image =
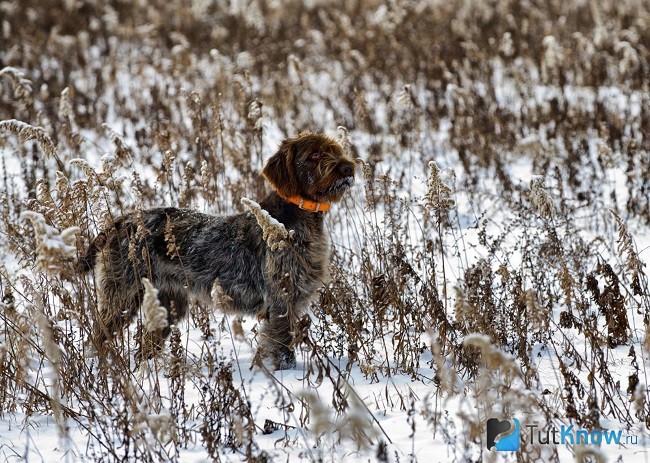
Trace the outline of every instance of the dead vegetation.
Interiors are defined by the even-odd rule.
[[[301,458],[318,462],[341,439],[382,462],[416,457],[397,453],[376,416],[387,411],[404,411],[414,431],[448,442],[450,459],[463,462],[485,456],[484,423],[488,414],[530,414],[549,422],[574,422],[588,429],[601,428],[606,418],[635,433],[650,428],[650,403],[647,399],[650,308],[645,249],[637,249],[635,235],[647,237],[650,224],[650,63],[650,11],[643,1],[563,2],[538,1],[348,2],[251,1],[245,8],[235,1],[0,1],[2,47],[0,55],[0,253],[8,258],[0,268],[0,417],[51,415],[68,451],[99,461],[178,461],[181,450],[200,446],[212,460],[272,461],[274,457],[260,437],[272,431],[276,447],[302,448]],[[303,129],[331,131],[342,125],[349,150],[363,160],[362,186],[329,216],[333,239],[332,279],[301,326],[303,394],[289,390],[278,377],[265,372],[277,419],[260,423],[257,402],[233,341],[256,344],[237,321],[194,305],[189,323],[173,328],[168,354],[151,362],[148,370],[134,370],[131,333],[119,347],[87,344],[97,300],[92,281],[74,272],[71,254],[79,253],[113,215],[167,203],[221,214],[243,210],[242,198],[261,198],[265,187],[259,172],[274,143]],[[383,384],[381,397],[360,397],[349,380],[356,370],[370,383]],[[519,455],[523,461],[560,461],[556,449],[532,448]],[[88,448],[77,448],[68,433],[71,420],[88,436]],[[444,405],[451,399],[465,405],[460,428]],[[310,393],[321,385],[333,389],[331,400]],[[203,338],[189,350],[188,333],[196,328]],[[193,388],[199,400],[189,404],[184,392]],[[399,376],[411,379],[408,389],[395,386]],[[419,384],[428,387],[427,396],[415,396]],[[536,177],[522,181],[525,165]],[[428,424],[416,430],[416,415]]]

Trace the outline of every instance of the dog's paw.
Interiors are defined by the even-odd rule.
[[[295,369],[297,364],[294,351],[286,349],[271,351],[262,347],[259,347],[253,360],[253,364],[273,371]]]
[[[295,369],[297,365],[295,353],[293,350],[291,350],[282,353],[276,357],[274,366],[276,370],[286,370]]]

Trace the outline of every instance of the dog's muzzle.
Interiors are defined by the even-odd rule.
[[[350,188],[354,183],[354,176],[347,176],[336,181],[332,188],[332,190],[338,190]]]

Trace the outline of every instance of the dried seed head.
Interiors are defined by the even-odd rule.
[[[247,118],[252,122],[254,126],[257,130],[261,129],[262,125],[262,115],[263,117],[262,108],[262,104],[259,100],[255,99],[250,104],[248,110]]]
[[[530,186],[530,194],[529,199],[534,209],[543,217],[548,218],[552,218],[554,214],[554,210],[553,201],[546,187],[544,178],[540,176],[535,176],[531,179]]]
[[[142,310],[144,314],[144,322],[145,329],[149,332],[153,332],[167,327],[168,325],[167,309],[161,305],[158,299],[158,291],[147,278],[143,278],[142,282],[145,290],[142,305]]]
[[[402,88],[396,95],[397,106],[407,109],[412,109],[415,105],[415,98],[412,93],[411,86],[407,84],[402,87]]]
[[[456,204],[449,196],[452,190],[444,183],[440,177],[440,170],[435,162],[431,161],[428,165],[429,167],[429,174],[427,184],[427,192],[423,198],[425,206],[437,211],[446,211],[452,208]]]
[[[258,223],[262,229],[263,237],[272,251],[281,250],[285,248],[294,234],[293,230],[287,231],[283,224],[274,219],[267,211],[263,210],[259,204],[247,198],[242,198],[241,202],[248,208],[255,217]]]
[[[43,128],[33,126],[23,122],[13,119],[10,120],[0,121],[0,131],[5,130],[18,134],[19,140],[23,143],[30,140],[36,140],[44,154],[47,156],[53,156],[56,152],[56,148],[52,140],[45,132]]]
[[[25,73],[23,71],[13,67],[6,67],[0,70],[0,76],[6,76],[11,80],[13,87],[15,96],[20,99],[27,98],[31,98],[33,90],[31,81],[25,77]]]
[[[62,92],[59,103],[59,115],[64,119],[70,118],[73,114],[72,106],[70,102],[69,95],[69,87],[65,87]]]
[[[59,199],[67,193],[69,189],[69,183],[68,179],[63,172],[57,171],[55,175],[55,189],[58,195]]]
[[[343,148],[345,153],[349,155],[352,151],[352,148],[349,136],[349,133],[346,127],[342,126],[337,126],[337,130],[339,134],[339,142]]]
[[[176,237],[173,231],[172,226],[172,222],[168,215],[165,225],[164,234],[164,238],[167,245],[167,255],[172,259],[178,256],[178,248],[176,242]]]
[[[71,227],[66,229],[61,232],[56,228],[47,224],[45,218],[42,214],[32,211],[25,211],[21,213],[21,218],[30,221],[34,230],[37,245],[36,254],[36,266],[38,270],[54,275],[58,275],[66,266],[66,261],[76,257],[76,236],[81,230],[77,227]]]

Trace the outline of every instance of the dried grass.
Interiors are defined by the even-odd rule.
[[[591,2],[349,2],[344,5],[318,2],[251,2],[250,8],[224,11],[218,2],[84,2],[24,0],[4,2],[0,80],[0,249],[15,260],[0,269],[0,414],[52,415],[63,438],[71,421],[88,435],[87,461],[179,461],[181,449],[198,443],[212,460],[270,461],[274,456],[261,445],[263,432],[276,432],[276,447],[301,448],[303,459],[317,461],[342,442],[379,461],[417,460],[416,451],[398,453],[377,416],[390,410],[406,414],[414,443],[423,433],[447,441],[451,459],[496,458],[484,449],[484,425],[487,415],[532,413],[551,424],[565,419],[593,430],[609,419],[623,427],[650,426],[646,368],[650,349],[650,300],[643,253],[633,240],[650,226],[650,98],[648,94],[650,13],[634,0]],[[258,424],[257,397],[249,397],[238,357],[221,340],[228,333],[242,343],[253,342],[240,323],[219,322],[229,303],[215,284],[213,311],[193,303],[191,321],[202,333],[198,355],[188,354],[184,328],[173,327],[169,353],[134,371],[130,331],[119,345],[88,346],[96,300],[93,281],[71,272],[71,262],[97,232],[125,212],[168,204],[222,213],[240,212],[244,206],[255,215],[272,249],[291,243],[291,232],[270,221],[250,198],[263,197],[265,186],[259,172],[270,144],[304,129],[330,131],[338,126],[344,148],[362,163],[363,186],[327,216],[334,240],[331,277],[311,312],[296,328],[296,344],[304,361],[303,395],[288,390],[274,373],[266,372],[278,419]],[[162,327],[167,318],[149,288],[144,328]],[[358,397],[351,373],[383,386],[381,397]],[[521,455],[522,461],[560,461],[556,450],[534,448]],[[515,175],[520,164],[529,163],[535,176],[528,185]],[[603,457],[593,449],[575,448],[575,459]],[[406,377],[414,388],[431,388],[425,398],[399,385]],[[323,383],[333,391],[329,403],[313,394]],[[554,379],[540,374],[542,361],[555,366]],[[185,388],[197,388],[200,402],[188,404]],[[176,235],[165,233],[168,253],[174,256]],[[449,168],[454,174],[443,181],[440,168]],[[460,422],[447,407],[459,406]]]

